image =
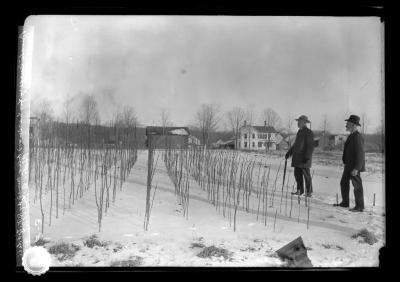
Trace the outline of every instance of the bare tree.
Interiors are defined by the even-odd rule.
[[[121,118],[121,122],[124,127],[132,127],[137,126],[137,116],[136,116],[134,108],[131,106],[124,106],[120,118]]]
[[[73,113],[72,115],[72,103],[74,99],[69,97],[69,93],[67,93],[67,97],[66,97],[64,102],[63,105],[63,118],[65,122],[65,123],[70,124]]]
[[[165,133],[165,128],[173,125],[172,124],[169,120],[170,118],[170,113],[169,109],[165,108],[162,108],[161,110],[160,117],[163,130],[163,136]],[[168,136],[165,136],[164,140],[165,142],[165,148],[167,148],[169,143],[168,138]]]
[[[382,123],[376,127],[374,133],[378,135],[384,135],[385,133],[384,124]]]
[[[330,132],[329,131],[330,124],[329,124],[327,115],[324,115],[323,117],[322,126],[321,124],[322,134],[323,134],[322,136],[323,144],[322,142],[322,147],[324,150],[327,144],[326,143],[327,137],[325,136],[329,135]]]
[[[172,122],[170,122],[170,113],[169,109],[165,108],[163,108],[162,107],[160,116],[161,120],[161,123],[163,128],[170,126],[172,126]]]
[[[368,119],[366,114],[364,111],[361,116],[361,126],[362,134],[365,135],[363,134],[367,133],[367,129],[369,124],[369,119]]]
[[[247,124],[249,125],[253,125],[254,117],[254,113],[252,108],[248,108],[246,111],[245,118]]]
[[[71,105],[74,99],[69,97],[69,93],[67,93],[67,96],[63,104],[63,116],[64,120],[67,125],[66,130],[66,136],[65,143],[68,144],[69,138],[69,125],[71,121],[72,117],[72,112]]]
[[[83,99],[81,106],[82,110],[82,120],[87,124],[94,124],[99,123],[100,117],[99,119],[99,114],[98,107],[96,99],[94,95],[88,95],[86,94]]]
[[[202,140],[204,145],[208,146],[210,141],[210,133],[216,130],[218,124],[220,119],[218,116],[219,111],[219,107],[215,105],[209,104],[202,104],[200,108],[197,112],[195,116],[197,124],[200,129],[202,136]]]
[[[228,112],[227,115],[228,120],[231,128],[234,133],[235,137],[235,148],[237,148],[239,136],[239,130],[243,123],[245,116],[245,112],[242,108],[238,107],[235,107],[235,108]]]
[[[275,128],[280,127],[281,123],[281,119],[277,113],[271,108],[267,108],[262,111],[262,117],[264,121],[265,121],[267,126],[271,126]]]
[[[120,138],[122,138],[119,141],[126,145],[127,144],[136,146],[137,139],[136,132],[138,125],[138,120],[133,107],[127,105],[122,108],[123,109],[119,108],[115,115],[113,124],[115,132],[114,134]]]
[[[52,122],[54,118],[53,113],[53,108],[51,104],[47,98],[42,98],[39,102],[36,108],[36,110],[34,110],[34,115],[39,118],[39,125],[40,139],[47,139],[50,137],[51,131],[51,122]]]
[[[36,111],[34,111],[36,116],[39,118],[41,123],[46,123],[53,120],[53,109],[51,104],[47,98],[42,98],[44,99],[41,99],[37,107]]]

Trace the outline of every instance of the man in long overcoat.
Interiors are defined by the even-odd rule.
[[[313,133],[311,129],[307,128],[306,124],[310,122],[307,117],[308,116],[303,115],[296,119],[299,129],[296,135],[295,143],[293,145],[286,154],[285,157],[287,160],[292,155],[292,162],[291,166],[294,167],[294,175],[296,180],[297,186],[297,192],[293,192],[292,194],[301,195],[304,193],[303,177],[305,181],[306,191],[306,196],[310,197],[312,194],[312,182],[310,172],[311,165],[312,159],[312,155],[314,148],[314,137]]]
[[[349,207],[350,179],[354,188],[355,207],[349,210],[356,212],[363,212],[364,206],[363,187],[360,172],[365,171],[365,164],[364,141],[362,135],[357,131],[357,126],[361,126],[359,122],[361,118],[355,115],[351,115],[346,121],[346,130],[350,132],[350,133],[344,145],[342,160],[344,164],[344,169],[340,183],[342,200],[340,204],[334,204],[334,206]]]

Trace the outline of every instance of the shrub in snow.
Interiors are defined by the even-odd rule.
[[[232,253],[227,250],[222,248],[218,248],[214,246],[210,246],[205,248],[196,256],[203,258],[211,258],[212,256],[219,257],[224,257],[224,259],[229,259]]]
[[[368,243],[368,244],[372,245],[378,241],[376,237],[373,233],[369,231],[365,228],[363,229],[362,229],[358,232],[352,235],[351,238],[356,239],[356,238],[361,237],[362,238],[362,242]]]
[[[205,246],[203,243],[199,242],[195,242],[191,243],[191,244],[190,248],[204,248]]]
[[[51,241],[47,240],[46,240],[42,238],[41,238],[39,239],[35,242],[30,245],[35,246],[43,246]]]
[[[139,266],[142,264],[143,260],[143,258],[139,256],[130,257],[130,258],[126,260],[116,260],[112,261],[110,265],[112,266],[127,267],[132,267]]]
[[[71,259],[80,248],[80,247],[74,244],[68,244],[64,242],[62,242],[54,245],[49,248],[49,253],[57,256],[58,259],[62,261],[67,259]]]
[[[344,248],[339,245],[329,244],[322,244],[323,247],[327,249],[332,249],[343,250]]]
[[[86,246],[90,248],[94,248],[92,247],[97,246],[102,247],[107,246],[107,242],[101,242],[98,238],[96,234],[93,235],[85,239],[83,243],[84,243],[84,246]]]
[[[114,252],[117,252],[123,249],[123,246],[120,244],[116,244],[116,245],[113,249]]]

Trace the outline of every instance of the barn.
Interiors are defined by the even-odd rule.
[[[146,129],[146,147],[152,146],[152,148],[159,149],[173,148],[176,149],[184,149],[188,148],[188,141],[190,133],[188,127],[169,127],[151,126],[147,126]]]

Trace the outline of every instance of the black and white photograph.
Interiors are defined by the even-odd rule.
[[[198,267],[327,268],[378,267],[380,250],[386,243],[385,172],[385,123],[384,22],[377,16],[332,16],[126,15],[32,15],[26,19],[21,33],[20,124],[23,153],[20,157],[20,232],[24,254],[31,249],[45,251],[47,256],[24,255],[23,266],[33,272],[54,267]]]

